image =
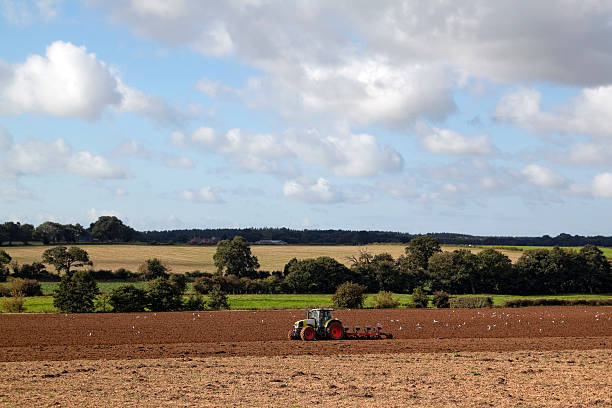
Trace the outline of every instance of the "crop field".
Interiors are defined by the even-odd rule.
[[[0,315],[0,406],[308,406],[449,406],[575,407],[612,405],[612,377],[608,374],[612,360],[612,307],[538,307],[521,309],[343,310],[335,314],[348,326],[381,323],[385,331],[395,335],[391,340],[356,340],[307,342],[286,340],[286,334],[293,321],[302,318],[303,310],[116,314],[58,314]]]
[[[78,245],[86,250],[94,264],[94,269],[104,269],[115,270],[119,268],[124,268],[135,272],[146,259],[157,257],[170,266],[173,272],[180,273],[197,270],[208,272],[215,272],[213,257],[216,250],[215,246],[157,246],[135,245]],[[396,258],[405,253],[405,245],[399,244],[376,244],[365,246],[315,246],[309,245],[251,246],[252,253],[257,256],[262,270],[271,271],[282,270],[287,262],[294,257],[300,259],[312,258],[322,256],[329,256],[346,265],[350,265],[349,257],[359,255],[360,251],[365,250],[375,255],[386,252]],[[50,246],[20,246],[3,248],[13,259],[21,264],[30,263],[41,260],[41,254]],[[521,255],[520,251],[504,250],[514,263]],[[460,248],[455,246],[443,246],[443,250],[450,251]],[[476,253],[480,252],[483,248],[467,248]]]

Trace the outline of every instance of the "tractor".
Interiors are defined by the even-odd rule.
[[[382,327],[379,323],[374,330],[369,326],[365,326],[363,332],[359,326],[355,326],[353,332],[349,332],[349,327],[342,325],[341,321],[332,317],[331,312],[334,310],[330,308],[316,308],[307,312],[307,318],[294,323],[293,327],[288,334],[288,339],[310,341],[320,339],[330,339],[334,340],[351,339],[392,339],[392,334],[382,332]]]
[[[293,329],[289,332],[288,337],[291,341],[301,339],[305,341],[309,341],[319,339],[327,339],[340,340],[344,338],[345,334],[345,330],[340,321],[332,317],[331,313],[334,309],[326,308],[318,308],[307,311],[307,318],[294,323]]]

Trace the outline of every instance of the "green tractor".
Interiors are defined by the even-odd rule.
[[[331,313],[334,309],[326,308],[318,308],[307,311],[307,319],[296,321],[293,328],[289,331],[288,338],[291,340],[297,340],[301,339],[305,341],[310,341],[318,339],[325,339],[340,340],[345,338],[345,329],[342,324],[338,319],[333,318]]]

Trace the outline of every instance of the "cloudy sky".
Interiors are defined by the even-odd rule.
[[[139,230],[210,227],[262,227],[376,229],[416,233],[444,231],[494,235],[612,234],[612,3],[608,1],[333,1],[263,1],[138,0],[36,1],[0,0],[0,219],[39,224],[46,220],[87,225],[99,216],[112,213]]]

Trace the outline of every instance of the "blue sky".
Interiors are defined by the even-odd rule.
[[[0,219],[38,224],[48,220],[87,225],[101,215],[114,214],[138,230],[187,228],[250,227],[330,228],[507,235],[610,234],[612,183],[612,7],[609,2],[553,1],[388,2],[350,1],[328,2],[152,0],[110,1],[0,1]]]

